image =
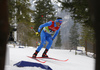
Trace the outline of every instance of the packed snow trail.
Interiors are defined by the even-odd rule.
[[[94,70],[95,66],[95,59],[93,58],[88,57],[84,55],[75,55],[75,51],[69,52],[69,50],[54,49],[50,49],[48,52],[48,56],[51,57],[56,58],[62,60],[67,58],[70,59],[66,62],[55,61],[53,60],[43,59],[43,60],[48,62],[44,63],[42,63],[49,66],[54,70]],[[35,60],[30,59],[27,57],[25,56],[32,56],[32,55],[36,49],[37,48],[9,48],[10,50],[9,49],[10,53],[10,65],[6,65],[5,68],[5,70],[43,70],[43,69],[35,67],[22,67],[20,68],[12,65],[20,61],[27,61],[39,63],[40,62],[38,62]],[[42,49],[37,56],[37,57],[41,57],[44,50],[45,50],[43,47]]]

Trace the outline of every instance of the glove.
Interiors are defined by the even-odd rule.
[[[39,32],[34,33],[38,36],[40,35]]]

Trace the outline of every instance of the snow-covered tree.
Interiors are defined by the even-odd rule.
[[[79,38],[78,40],[79,36],[78,31],[78,26],[79,25],[75,24],[71,27],[70,32],[69,41],[71,49],[74,48],[72,49],[76,49],[76,48],[79,44]]]

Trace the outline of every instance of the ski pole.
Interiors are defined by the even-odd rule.
[[[31,28],[35,33],[38,37],[39,35],[39,33],[34,30],[32,26]]]
[[[36,32],[33,28],[33,27],[30,28],[33,30],[36,34]]]
[[[35,33],[37,32],[33,29],[33,30]]]

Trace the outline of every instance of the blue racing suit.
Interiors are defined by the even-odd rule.
[[[38,53],[41,49],[46,43],[47,40],[48,42],[48,46],[47,44],[46,48],[48,51],[51,46],[53,42],[53,41],[58,34],[61,27],[60,25],[59,29],[56,30],[55,33],[53,33],[53,31],[52,30],[47,28],[47,27],[52,25],[53,24],[52,21],[50,21],[48,22],[43,24],[39,26],[38,31],[39,33],[42,28],[44,29],[42,30],[40,35],[41,39],[41,43],[38,47],[36,51],[38,51]],[[54,27],[57,27],[56,22],[54,22]],[[52,34],[54,34],[54,35],[53,36],[52,38]],[[46,30],[48,31],[45,31]]]

